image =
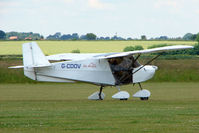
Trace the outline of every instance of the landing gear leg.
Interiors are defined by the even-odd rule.
[[[143,89],[140,83],[138,83],[141,90],[143,90]]]
[[[102,94],[103,86],[101,86],[100,89],[99,96],[99,100],[103,100],[101,94]]]
[[[118,86],[115,87],[118,89],[119,93],[120,91],[120,87]]]

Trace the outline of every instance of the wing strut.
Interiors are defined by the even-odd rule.
[[[141,55],[140,53],[135,59],[134,62],[136,62]]]
[[[150,60],[145,64],[137,70],[131,74],[134,74],[140,70],[144,67],[149,64],[154,60],[158,58],[161,54],[159,54]]]

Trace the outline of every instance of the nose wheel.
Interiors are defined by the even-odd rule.
[[[141,90],[140,90],[133,95],[133,97],[137,97],[141,99],[139,100],[148,100],[151,94],[149,90],[143,89],[140,83],[138,83],[139,86]]]
[[[148,97],[140,97],[140,100],[148,100],[150,98]]]

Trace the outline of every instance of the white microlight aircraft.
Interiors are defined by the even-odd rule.
[[[100,91],[92,94],[88,99],[97,100],[104,100],[105,95],[102,91],[104,87],[109,86],[115,86],[119,92],[113,95],[112,98],[117,99],[123,100],[127,100],[130,96],[127,91],[120,91],[119,86],[129,84],[134,84],[138,83],[141,90],[135,93],[132,97],[138,97],[142,100],[147,100],[150,96],[150,91],[142,88],[140,83],[150,79],[154,76],[155,72],[158,68],[157,66],[147,65],[150,63],[161,55],[161,52],[172,50],[189,49],[194,47],[192,46],[179,45],[173,46],[169,46],[144,50],[116,53],[107,53],[99,54],[101,53],[87,54],[78,54],[70,53],[45,56],[41,50],[35,42],[27,43],[22,45],[23,53],[23,66],[19,66],[11,67],[9,68],[24,68],[24,75],[33,80],[41,81],[56,82],[73,82],[78,81],[90,83],[100,86]],[[138,59],[142,54],[151,53],[155,52],[159,53],[159,54],[142,66],[138,61]],[[50,63],[49,60],[60,61],[58,62]]]

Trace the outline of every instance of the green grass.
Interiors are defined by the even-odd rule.
[[[151,80],[148,81],[152,82],[188,82],[198,82],[199,80],[199,60],[197,59],[186,59],[170,60],[158,59],[151,63],[154,65],[158,66],[158,70],[156,72],[154,76]],[[144,62],[146,62],[145,60]]]
[[[168,44],[175,45],[179,44],[186,45],[193,45],[197,43],[193,41],[37,41],[43,52],[48,55],[60,53],[70,53],[72,50],[79,49],[81,53],[99,53],[118,52],[122,52],[125,47],[128,46],[142,45],[145,49],[149,46],[156,44]],[[29,41],[0,41],[0,55],[10,55],[14,54],[15,55],[22,54],[22,50],[21,45],[22,44],[26,42],[31,42]]]
[[[87,100],[87,96],[98,90],[98,87],[87,84],[4,84],[0,86],[0,132],[11,133],[15,133],[52,132],[52,133],[56,132],[60,133],[64,132],[71,133],[83,133],[105,133],[122,133],[120,132],[129,133],[141,133],[145,132],[150,133],[195,133],[199,131],[199,87],[198,89],[199,83],[169,83],[166,82],[162,83],[149,83],[143,84],[143,87],[151,91],[152,95],[149,101],[141,101],[135,98],[131,98],[127,101],[112,100],[111,97],[118,90],[115,88],[108,87],[103,90],[106,96],[105,101],[91,101]],[[121,88],[123,90],[127,90],[131,95],[139,90],[137,85],[133,88],[132,84]]]

